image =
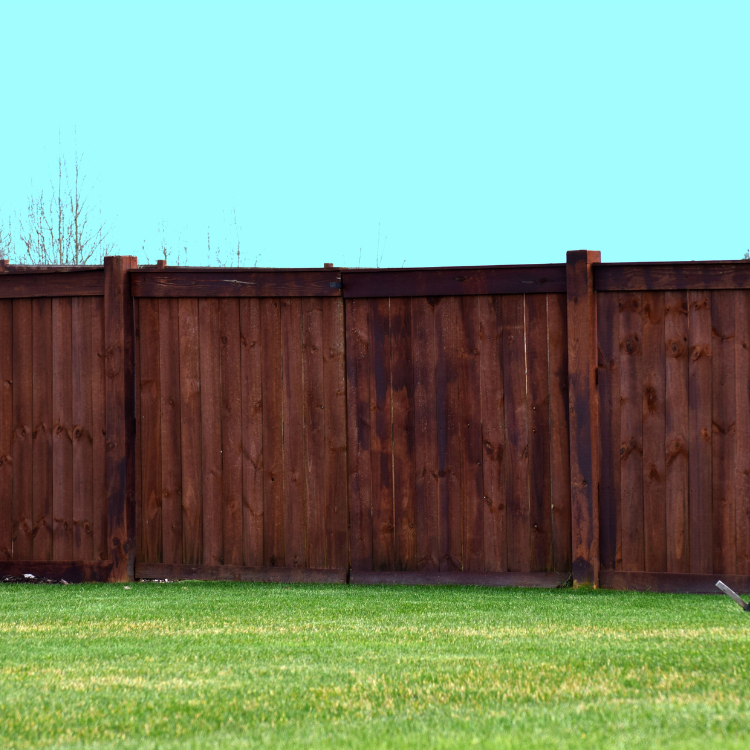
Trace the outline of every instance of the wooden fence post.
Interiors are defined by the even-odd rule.
[[[108,515],[108,544],[110,567],[109,581],[134,580],[135,544],[135,363],[133,300],[130,291],[129,270],[137,267],[137,259],[132,256],[114,256],[104,258],[105,284],[104,294],[106,399],[106,476]]]
[[[567,283],[568,349],[572,543],[572,569],[574,585],[599,586],[599,406],[597,376],[597,322],[592,263],[601,262],[600,252],[580,250],[567,252],[566,276]]]

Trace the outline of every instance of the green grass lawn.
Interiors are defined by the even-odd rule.
[[[750,617],[725,597],[652,595],[564,589],[552,591],[445,587],[370,587],[189,582],[161,584],[51,586],[0,585],[0,748],[181,748],[300,747],[395,748],[750,747]]]

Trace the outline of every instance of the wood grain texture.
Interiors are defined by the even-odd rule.
[[[667,570],[667,537],[665,461],[665,435],[666,423],[665,400],[666,389],[665,374],[665,347],[664,292],[643,292],[642,299],[643,393],[642,397],[643,467],[644,545],[645,570],[663,572]]]
[[[412,299],[412,332],[415,472],[415,485],[414,489],[417,542],[417,559],[416,566],[418,570],[439,570],[440,560],[438,513],[438,447],[435,374],[436,370],[435,301],[422,297]]]
[[[305,298],[302,302],[302,336],[304,380],[304,467],[306,494],[305,512],[306,544],[305,556],[308,568],[326,568],[326,540],[327,502],[325,475],[327,451],[326,447],[326,420],[324,378],[323,308],[321,298]]]
[[[181,563],[183,546],[182,514],[182,462],[181,441],[180,362],[179,355],[180,345],[178,300],[159,299],[159,329],[161,441],[161,471],[163,563]]]
[[[53,372],[55,376],[53,382],[53,548],[55,560],[71,560],[73,556],[73,465],[72,442],[72,308],[70,298],[57,298],[52,300],[52,320],[53,324],[52,345]]]
[[[13,392],[13,302],[9,300],[0,300],[0,562],[10,561],[13,556],[13,499],[12,495],[13,475],[13,447],[14,425]]]
[[[598,375],[600,400],[601,468],[600,533],[600,562],[602,570],[622,569],[621,466],[620,405],[619,296],[615,293],[597,293],[598,355]]]
[[[370,325],[370,380],[371,420],[370,439],[373,539],[372,543],[373,565],[374,570],[393,570],[395,563],[395,550],[394,527],[391,398],[390,327],[389,299],[370,299],[369,321]]]
[[[345,365],[344,304],[342,299],[323,299],[323,339],[324,349],[323,366],[324,382],[325,442],[326,449],[324,474],[326,506],[326,568],[340,569],[349,567],[349,523],[347,497],[347,398]]]
[[[618,590],[645,591],[669,593],[718,594],[722,593],[715,586],[717,579],[717,575],[699,574],[607,571],[602,573],[601,578],[602,588]],[[750,576],[736,575],[722,575],[721,580],[738,593],[750,593]]]
[[[539,295],[530,295],[525,298],[525,313],[527,372],[529,448],[530,544],[530,567],[532,571],[544,572],[553,570],[552,549],[552,527],[550,455],[549,373],[548,350],[547,297]]]
[[[708,261],[702,262],[610,263],[597,265],[594,270],[595,291],[690,290],[726,289],[750,289],[750,265],[742,261]]]
[[[737,291],[713,291],[711,314],[712,336],[712,461],[713,573],[734,573],[736,566],[735,523],[736,433],[735,304]]]
[[[372,413],[370,407],[370,351],[369,300],[346,300],[345,307],[347,405],[347,459],[350,531],[350,558],[352,570],[372,570],[372,495],[370,451],[370,430]]]
[[[598,494],[600,465],[599,458],[599,393],[594,380],[598,361],[597,352],[597,311],[593,282],[593,264],[601,260],[599,252],[571,251],[567,253],[567,298],[571,492],[572,540],[572,566],[574,583],[598,584],[599,564],[599,509]]]
[[[511,294],[565,292],[565,266],[560,264],[521,266],[501,266],[418,269],[401,270],[397,269],[352,269],[342,272],[343,295],[347,298],[357,298],[482,295],[487,294]]]
[[[304,438],[304,399],[302,341],[302,314],[301,299],[281,299],[282,368],[284,429],[283,434],[284,465],[285,539],[286,567],[306,567],[306,504]]]
[[[242,401],[239,300],[219,299],[221,376],[221,406],[222,478],[223,560],[225,564],[241,565],[243,560],[243,513],[242,500],[243,486],[242,467]]]
[[[503,350],[506,436],[505,468],[506,486],[508,548],[508,571],[530,572],[529,503],[529,473],[528,406],[526,383],[526,360],[524,310],[524,297],[520,295],[506,295],[502,301],[503,325]]]
[[[645,566],[644,512],[643,497],[643,318],[641,294],[637,293],[621,293],[619,297],[620,367],[620,427],[622,542],[622,568],[627,571],[642,571]]]
[[[478,301],[476,297],[463,296],[458,300],[458,345],[460,416],[459,428],[461,447],[461,496],[463,559],[462,570],[470,572],[484,572],[484,500],[482,454],[482,427],[480,361],[480,323]]]
[[[223,563],[223,490],[221,406],[222,399],[220,369],[221,358],[219,324],[219,307],[217,299],[199,299],[199,328],[201,396],[202,497],[203,501],[202,525],[203,529],[203,564],[214,565]]]
[[[750,575],[750,293],[745,291],[736,293],[735,310],[735,385],[736,390],[735,403],[737,419],[736,424],[736,460],[734,485],[735,495],[735,528],[736,552],[735,573],[743,575]]]
[[[395,561],[394,566],[396,570],[417,570],[417,524],[415,499],[416,463],[414,429],[414,386],[412,332],[412,300],[408,298],[397,298],[390,301],[391,380],[392,386],[393,483],[395,538]]]
[[[152,270],[141,269],[130,276],[133,297],[154,297],[167,298],[190,297],[225,298],[258,297],[262,298],[285,297],[341,297],[341,274],[337,271],[295,271],[291,270],[267,271],[228,269],[206,269],[198,270],[186,269]]]
[[[264,488],[263,465],[263,411],[261,313],[259,299],[241,299],[240,304],[240,320],[242,411],[243,541],[243,562],[249,566],[263,566],[263,520],[264,516],[263,497]]]
[[[105,257],[105,350],[107,354],[106,424],[107,440],[106,468],[107,486],[109,560],[111,564],[110,581],[133,580],[135,557],[135,478],[134,327],[133,301],[130,292],[128,272],[138,264],[133,256]]]
[[[484,571],[492,574],[507,570],[506,507],[504,464],[505,441],[504,436],[504,418],[503,337],[501,296],[480,296],[478,300],[480,325],[479,345],[480,349],[480,381],[482,424],[482,447],[483,499]]]
[[[65,270],[53,268],[43,271],[26,271],[20,268],[0,273],[0,299],[43,298],[55,298],[77,296],[102,296],[104,292],[104,273],[101,269],[83,270]]]
[[[688,291],[689,397],[689,523],[690,573],[713,573],[712,527],[712,349],[710,292]]]
[[[162,482],[161,459],[161,386],[160,361],[159,300],[139,300],[139,368],[140,372],[139,393],[139,428],[141,455],[141,508],[140,529],[143,560],[147,562],[162,562]]]
[[[548,318],[550,413],[550,468],[552,523],[553,567],[556,572],[570,572],[572,563],[571,539],[570,468],[568,398],[567,317],[567,300],[564,294],[549,294],[548,298]]]
[[[104,297],[96,297],[91,300],[92,320],[92,466],[93,473],[92,490],[94,501],[94,527],[93,531],[94,549],[94,556],[97,561],[104,561],[108,559],[108,521],[106,463],[106,381],[105,358],[104,309]],[[142,528],[138,525],[137,534]]]
[[[92,375],[92,328],[93,320],[91,298],[75,297],[71,299],[72,329],[72,439],[73,461],[73,513],[74,559],[90,561],[96,559],[94,552],[93,449]]]
[[[683,291],[671,291],[664,294],[665,383],[665,498],[667,524],[666,531],[666,542],[667,572],[688,573],[690,569],[689,540],[689,492],[688,437],[689,433],[688,378],[688,308],[687,293]]]
[[[282,567],[286,565],[285,540],[284,465],[283,442],[283,404],[281,323],[281,302],[277,299],[262,299],[261,304],[262,370],[263,396],[263,433],[264,511],[264,548],[263,561],[265,566]]]
[[[32,417],[32,457],[33,469],[32,486],[33,526],[32,530],[33,546],[33,560],[52,560],[52,391],[52,333],[51,300],[47,298],[32,299],[32,398],[33,402]],[[73,554],[76,559],[91,559],[82,555],[87,550],[77,544]]]
[[[202,517],[203,513],[202,486],[201,407],[199,301],[195,299],[179,299],[178,304],[180,409],[180,443],[182,474],[182,562],[196,564],[202,561],[203,542]]]
[[[33,555],[33,522],[32,489],[33,480],[32,407],[33,390],[32,383],[32,364],[33,360],[32,337],[33,333],[31,300],[18,300],[13,301],[13,431],[12,458],[13,473],[12,496],[13,556],[15,560],[31,560]]]
[[[438,301],[435,308],[436,352],[436,387],[438,454],[438,478],[440,553],[440,572],[462,571],[461,487],[461,466],[459,376],[457,318],[457,297],[445,297]]]

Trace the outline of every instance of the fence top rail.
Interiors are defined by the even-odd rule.
[[[645,263],[610,263],[594,264],[593,269],[595,291],[629,291],[666,290],[750,289],[750,262],[743,260],[730,261],[649,262]]]
[[[0,299],[58,297],[85,296],[104,296],[104,279],[105,273],[102,266],[94,267],[55,267],[11,266],[0,270]]]

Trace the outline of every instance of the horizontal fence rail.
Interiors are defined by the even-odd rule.
[[[349,583],[559,586],[567,583],[639,590],[710,592],[718,576],[740,592],[750,589],[750,262],[601,263],[598,252],[574,251],[560,264],[409,269],[283,269],[138,266],[132,257],[106,258],[103,267],[0,266],[0,576],[30,574],[73,582],[143,578]]]

